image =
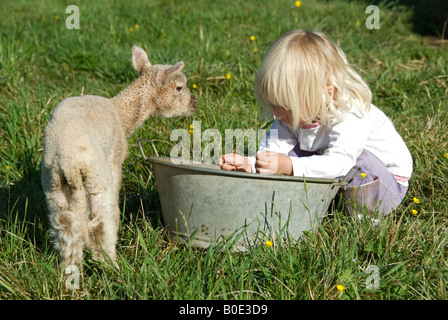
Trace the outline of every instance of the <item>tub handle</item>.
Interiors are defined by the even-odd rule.
[[[138,145],[141,153],[145,161],[147,161],[148,157],[146,156],[142,146],[142,142],[149,142],[152,146],[153,149],[156,156],[159,157],[157,150],[153,141],[149,139],[139,139],[138,141]]]
[[[354,166],[349,172],[341,181],[340,183],[341,185],[350,184],[354,179],[358,173],[360,170],[361,172],[361,168],[357,166]]]
[[[344,176],[344,177],[341,181],[334,183],[333,183],[329,186],[322,199],[324,202],[329,191],[333,189],[335,187],[340,187],[351,183],[361,169],[360,167],[356,166],[354,166],[349,172],[348,174]]]

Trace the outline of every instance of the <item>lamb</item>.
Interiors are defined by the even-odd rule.
[[[50,233],[53,238],[55,248],[62,258],[66,273],[71,273],[73,266],[78,266],[83,257],[83,247],[91,250],[94,260],[111,262],[116,265],[116,246],[120,212],[118,203],[122,174],[121,167],[128,153],[127,138],[151,116],[160,116],[169,117],[190,115],[196,111],[196,100],[187,87],[187,78],[181,71],[185,63],[180,62],[173,66],[167,65],[151,65],[145,50],[135,45],[132,50],[132,63],[139,76],[136,80],[112,99],[89,95],[67,98],[58,104],[52,114],[44,130],[44,153],[41,167],[42,175],[41,180],[49,211]]]

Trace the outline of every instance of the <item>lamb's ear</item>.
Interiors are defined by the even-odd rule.
[[[182,61],[180,62],[179,62],[175,65],[166,70],[165,73],[168,75],[175,72],[182,70],[185,65],[186,64]]]
[[[132,62],[134,69],[140,73],[151,66],[151,64],[148,59],[148,57],[146,53],[143,49],[139,47],[134,45],[132,51]]]
[[[185,65],[183,61],[179,62],[176,65],[172,66],[159,74],[158,73],[157,80],[159,84],[163,84],[169,75],[179,71],[182,70]]]

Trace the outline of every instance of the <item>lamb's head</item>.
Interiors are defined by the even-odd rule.
[[[173,66],[169,65],[151,65],[148,59],[146,52],[138,46],[133,46],[132,61],[134,67],[140,74],[140,82],[151,85],[147,89],[148,105],[152,109],[151,114],[158,115],[166,117],[187,116],[195,112],[196,108],[196,100],[194,96],[187,87],[187,79],[181,70],[184,66],[184,62],[180,62]]]

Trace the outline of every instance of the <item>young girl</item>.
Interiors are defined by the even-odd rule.
[[[342,189],[343,198],[352,199],[360,206],[367,206],[369,212],[377,210],[382,214],[387,215],[400,204],[406,194],[412,171],[412,158],[404,142],[387,116],[371,103],[372,94],[366,83],[348,63],[344,53],[323,34],[319,32],[293,30],[279,37],[269,49],[256,75],[255,84],[255,96],[264,111],[273,114],[276,119],[266,137],[260,144],[256,157],[245,157],[235,154],[227,154],[220,157],[219,164],[222,169],[275,174],[282,174],[298,176],[331,178],[345,176],[354,165],[359,166],[361,170],[351,184]]]

